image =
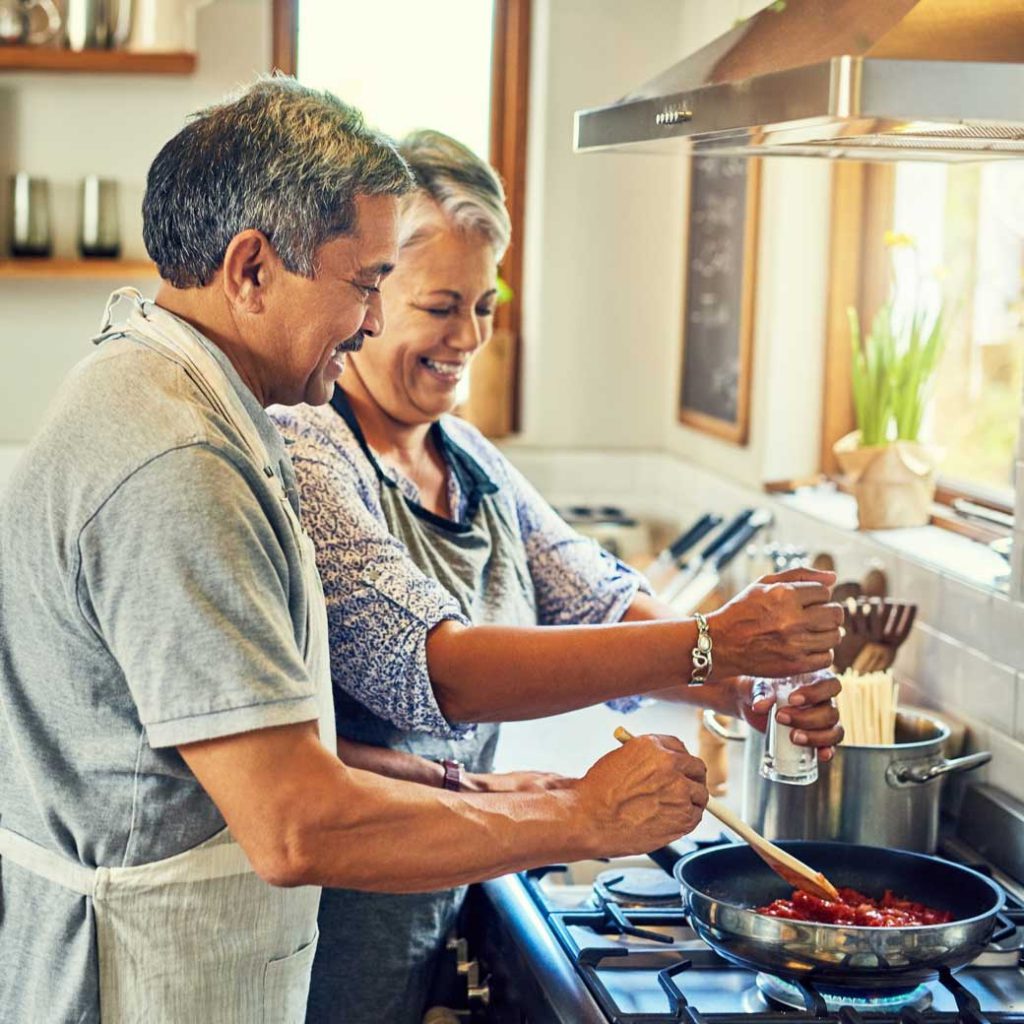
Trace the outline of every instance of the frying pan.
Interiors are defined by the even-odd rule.
[[[840,843],[785,841],[777,845],[821,871],[839,887],[850,887],[876,898],[889,888],[895,894],[954,914],[949,924],[895,928],[878,928],[798,922],[756,914],[752,909],[791,895],[785,884],[744,844],[709,848],[684,857],[673,867],[693,929],[720,955],[740,965],[784,977],[819,982],[836,989],[909,987],[933,977],[943,967],[953,970],[975,960],[992,938],[1005,895],[993,882],[971,869],[928,855],[884,848]]]

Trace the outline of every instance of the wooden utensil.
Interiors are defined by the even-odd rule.
[[[916,617],[916,605],[908,603],[886,601],[883,605],[881,615],[877,619],[871,616],[869,634],[871,639],[858,653],[853,662],[852,667],[859,672],[866,673],[884,670],[892,665],[898,649],[907,638]]]
[[[706,809],[715,817],[750,845],[753,850],[769,867],[789,884],[821,899],[835,901],[839,899],[838,891],[823,875],[764,838],[730,809],[715,798],[709,797]],[[622,745],[635,737],[627,730],[620,726],[613,731],[615,737]]]
[[[852,666],[854,660],[868,640],[855,631],[852,621],[853,611],[856,607],[856,600],[861,594],[860,584],[853,581],[846,581],[837,585],[833,591],[833,601],[843,606],[845,634],[834,651],[834,667],[839,673]]]

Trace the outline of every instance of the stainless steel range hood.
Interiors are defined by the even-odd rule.
[[[582,151],[628,147],[678,150],[681,141],[698,154],[765,156],[788,155],[875,160],[918,159],[950,161],[1024,157],[1024,0],[779,0],[614,104],[575,113],[575,150]]]

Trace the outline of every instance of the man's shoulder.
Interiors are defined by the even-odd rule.
[[[161,446],[174,447],[184,440],[213,437],[216,433],[210,407],[195,384],[181,366],[150,349],[124,338],[110,340],[78,364],[65,381],[48,413],[42,433],[66,431],[72,424],[78,424],[80,434],[109,442],[121,439],[115,446],[146,450]]]
[[[187,374],[175,363],[126,339],[112,339],[79,363],[67,377],[12,478],[7,498],[13,501],[44,500],[49,507],[63,509],[72,520],[84,518],[129,477],[164,454],[191,446],[219,448],[228,454],[236,446]]]

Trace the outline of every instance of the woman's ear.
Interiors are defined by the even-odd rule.
[[[222,285],[225,295],[231,304],[250,314],[257,314],[263,311],[266,291],[280,265],[280,261],[269,241],[263,233],[254,229],[248,229],[234,236],[229,243],[223,261]]]

